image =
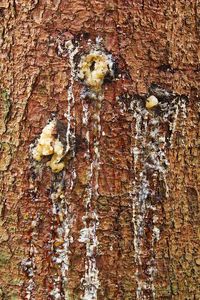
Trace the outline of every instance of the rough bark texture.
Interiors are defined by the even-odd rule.
[[[0,214],[0,299],[105,299],[113,300],[152,299],[200,299],[199,212],[199,156],[198,147],[199,141],[198,116],[199,62],[198,56],[200,25],[198,15],[200,10],[199,1],[179,0],[114,1],[76,0],[20,1],[4,0],[0,3],[1,33],[1,54],[0,169],[1,175]],[[63,48],[64,42],[71,40],[80,58],[95,44],[97,36],[102,38],[102,47],[111,54],[117,65],[116,77],[103,86],[103,100],[81,98],[83,83],[73,76],[73,53]],[[64,124],[71,140],[72,153],[66,157],[65,169],[55,175],[46,165],[47,157],[38,163],[32,157],[30,147],[39,137],[51,117],[53,112],[55,118]],[[142,104],[153,81],[171,91],[180,102],[173,107],[171,115],[165,114],[165,118],[157,112],[148,112]],[[159,138],[169,141],[162,146],[157,143]],[[148,150],[153,155],[147,167]],[[162,153],[161,162],[157,156],[157,152]],[[171,109],[171,99],[166,106]]]

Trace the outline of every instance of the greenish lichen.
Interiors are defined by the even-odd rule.
[[[9,262],[11,255],[9,252],[9,249],[8,251],[1,249],[0,256],[0,267],[4,266]]]
[[[0,142],[0,171],[6,171],[8,168],[10,164],[12,156],[12,152],[10,144],[5,142]]]
[[[11,105],[10,97],[10,93],[9,91],[5,89],[5,90],[2,91],[3,108],[4,122],[7,119],[8,115]]]

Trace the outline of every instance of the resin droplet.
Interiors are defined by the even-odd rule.
[[[154,96],[152,95],[146,99],[146,107],[147,109],[151,109],[158,105],[158,103],[159,103],[157,98]]]

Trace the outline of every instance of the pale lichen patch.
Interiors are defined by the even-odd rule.
[[[98,93],[100,92],[105,78],[108,75],[113,76],[113,62],[111,56],[106,54],[100,50],[93,50],[88,54],[82,57],[82,58],[79,64],[79,71],[78,75],[79,79],[83,80],[84,82],[93,92]]]
[[[55,134],[56,126],[56,120],[54,119],[48,124],[43,129],[37,144],[35,148],[33,148],[32,152],[33,158],[37,161],[41,161],[43,157],[43,156],[47,156],[52,155],[51,159],[47,162],[47,166],[49,166],[54,173],[58,173],[58,172],[62,171],[65,165],[61,160],[63,158],[64,154],[64,147],[60,140],[59,139]]]

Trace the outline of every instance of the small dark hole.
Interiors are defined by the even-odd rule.
[[[91,72],[94,71],[95,67],[95,61],[93,61],[90,66],[90,70]]]
[[[0,17],[3,17],[4,15],[4,9],[2,8],[0,8]]]

